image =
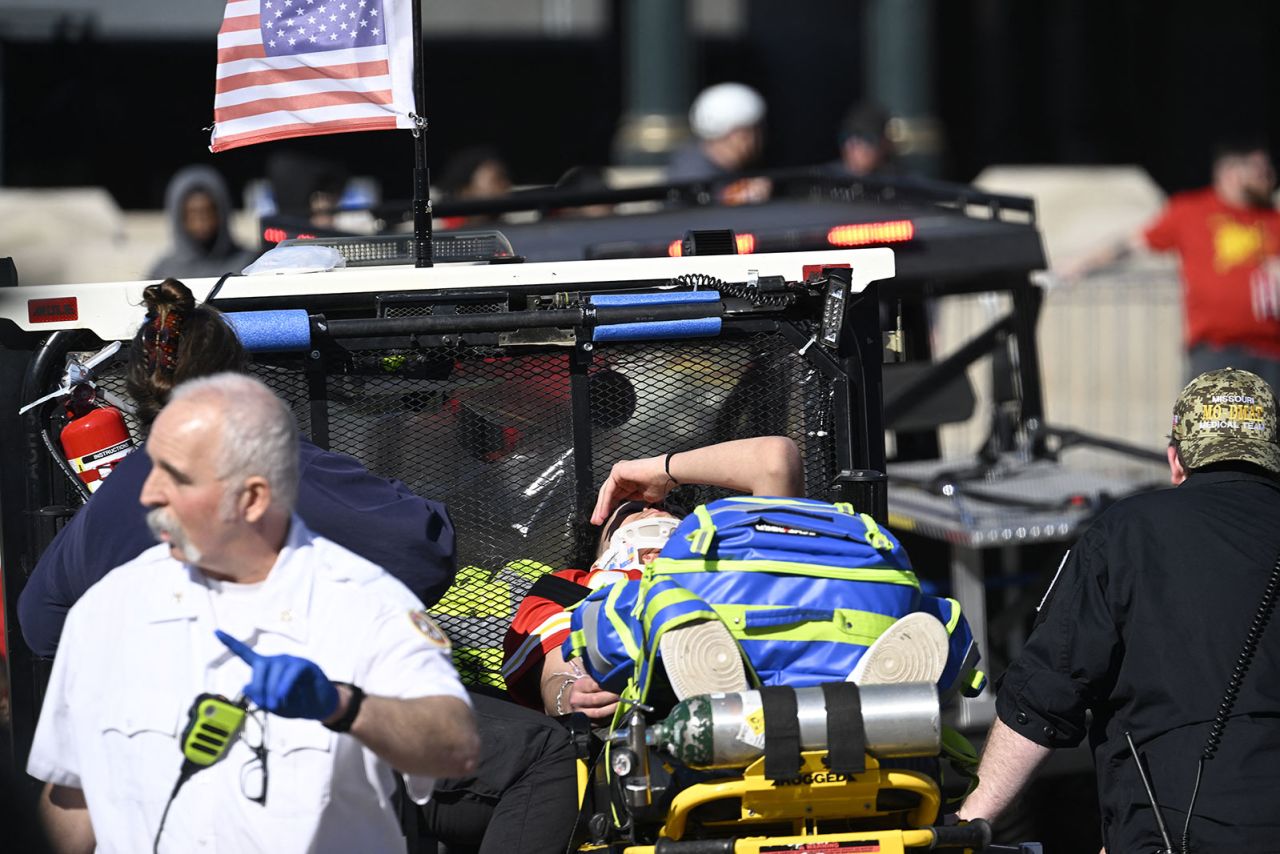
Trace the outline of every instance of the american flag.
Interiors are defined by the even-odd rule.
[[[413,81],[411,0],[229,0],[219,34],[212,152],[278,139],[343,132],[413,127]]]

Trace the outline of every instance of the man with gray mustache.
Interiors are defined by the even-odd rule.
[[[29,760],[28,771],[46,784],[39,811],[58,851],[195,851],[207,847],[239,851],[404,851],[393,798],[398,773],[414,801],[426,802],[438,777],[468,775],[477,765],[479,742],[470,703],[449,660],[448,642],[407,587],[370,562],[309,530],[294,512],[298,483],[298,431],[288,407],[257,379],[227,372],[179,385],[155,422],[145,450],[153,465],[140,494],[150,528],[162,542],[109,574],[78,601],[68,616]],[[209,694],[248,699],[251,721],[214,764],[187,774],[184,724]]]

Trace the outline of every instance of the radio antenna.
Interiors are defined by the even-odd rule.
[[[1165,847],[1160,854],[1176,854],[1163,817],[1161,809],[1156,800],[1155,794],[1141,760],[1138,754],[1137,749],[1130,732],[1126,730],[1124,734],[1138,770],[1141,780],[1154,813],[1157,826]]]

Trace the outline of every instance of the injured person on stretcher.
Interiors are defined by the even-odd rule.
[[[503,673],[509,692],[518,702],[557,717],[578,712],[603,725],[615,714],[621,693],[641,702],[649,696],[649,659],[660,660],[666,679],[652,680],[670,703],[697,694],[740,691],[764,685],[806,686],[835,681],[871,683],[935,682],[944,700],[959,692],[975,695],[984,684],[972,638],[956,601],[922,594],[903,547],[869,517],[849,507],[802,499],[803,469],[797,445],[785,437],[759,437],[615,464],[599,492],[591,523],[601,526],[594,562],[588,570],[565,570],[540,577],[522,602],[505,639]],[[673,489],[685,483],[721,487],[750,497],[725,499],[697,509],[691,517],[665,501]],[[677,608],[655,605],[679,599]]]

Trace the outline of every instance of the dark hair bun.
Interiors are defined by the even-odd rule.
[[[139,420],[148,427],[168,400],[173,387],[186,380],[223,371],[242,371],[246,369],[247,356],[234,331],[215,308],[197,304],[194,296],[185,284],[172,277],[157,284],[148,286],[143,293],[147,316],[134,338],[126,374],[126,387],[134,402]]]
[[[165,315],[170,311],[176,309],[181,312],[188,312],[195,308],[196,304],[194,296],[185,284],[174,278],[167,278],[160,283],[148,286],[143,293],[144,301],[149,315]]]

